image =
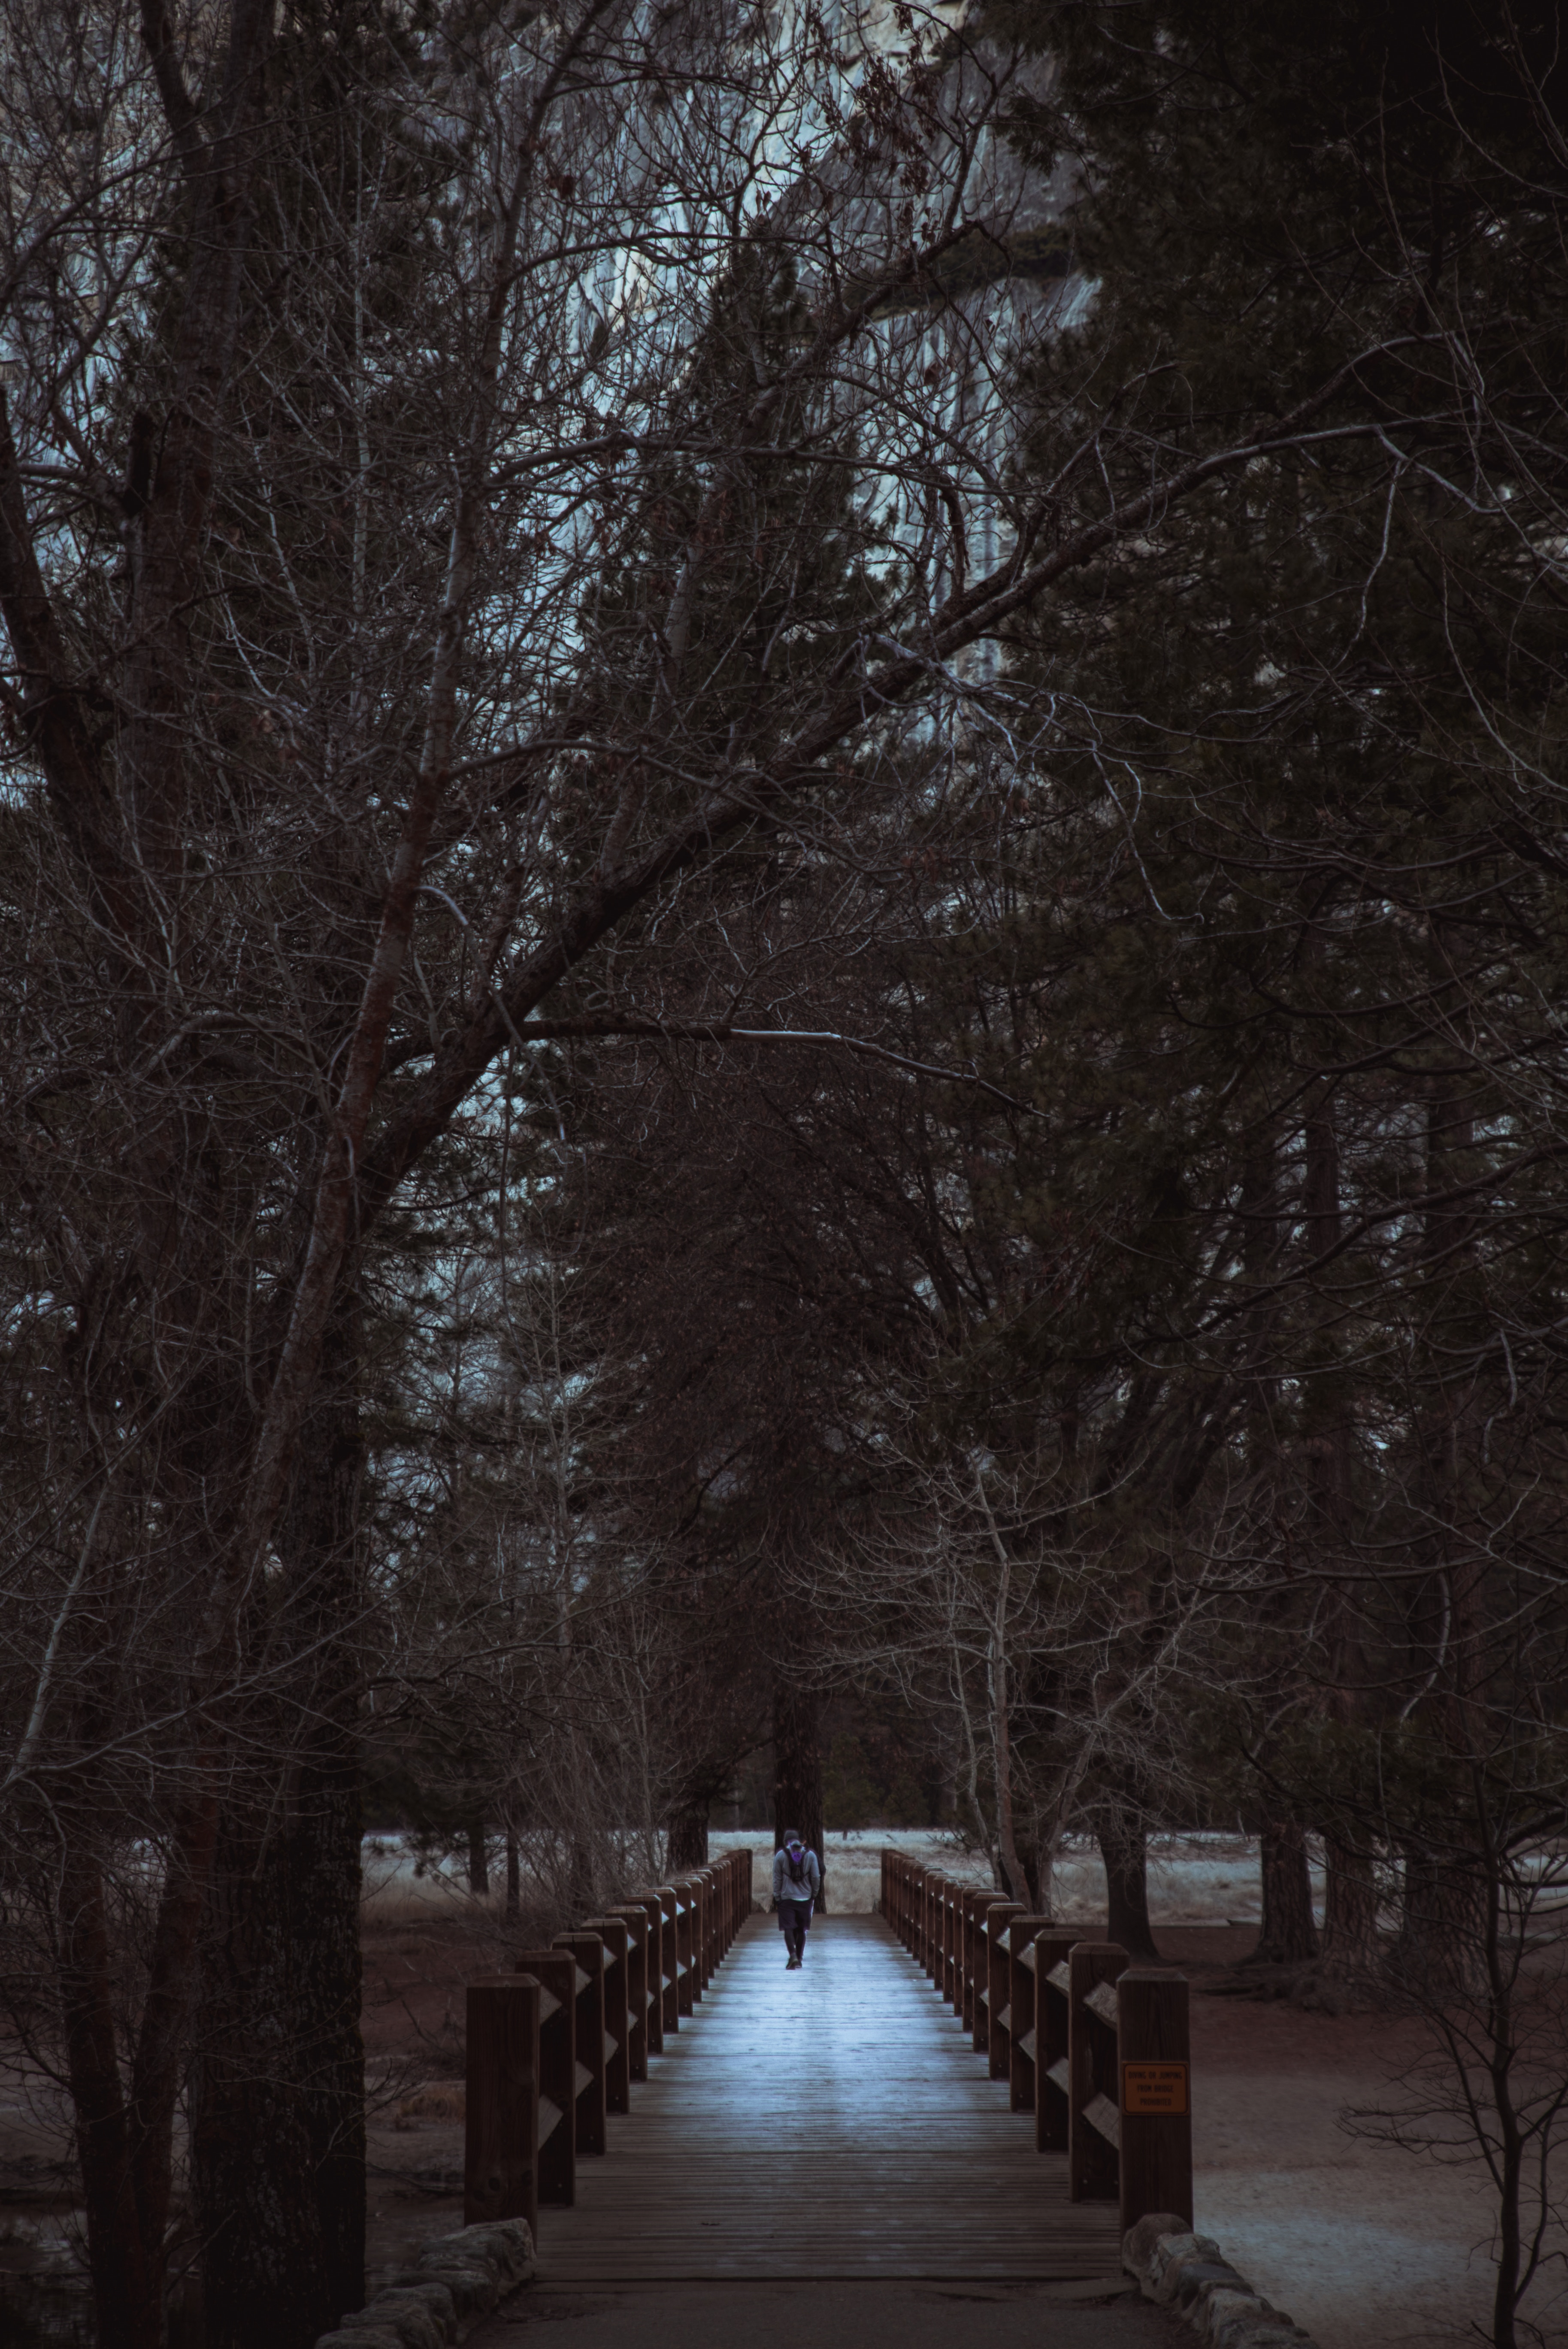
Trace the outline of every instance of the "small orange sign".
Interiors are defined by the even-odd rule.
[[[1188,2066],[1185,2063],[1148,2063],[1124,2062],[1122,2065],[1122,2111],[1128,2115],[1181,2116],[1189,2111]]]

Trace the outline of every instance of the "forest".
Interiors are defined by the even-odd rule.
[[[162,2349],[173,2274],[198,2263],[210,2349],[304,2349],[364,2296],[361,1838],[397,1828],[547,1923],[705,1855],[709,1824],[944,1826],[1039,1914],[1068,1837],[1099,1840],[1117,1938],[1146,1948],[1149,1836],[1219,1825],[1261,1839],[1264,1971],[1299,1996],[1365,1995],[1426,2020],[1435,2062],[1408,2136],[1457,2126],[1495,2189],[1499,2349],[1554,2239],[1552,2148],[1568,2103],[1568,2007],[1536,1930],[1568,1876],[1568,112],[1557,11],[1534,0],[12,0],[0,36],[0,2052],[68,2098],[100,2349]]]

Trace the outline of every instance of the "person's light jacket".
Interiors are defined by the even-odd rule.
[[[814,1903],[820,1889],[820,1870],[816,1853],[809,1847],[805,1847],[800,1860],[800,1877],[798,1880],[790,1872],[789,1855],[783,1847],[776,1853],[773,1865],[772,1895],[775,1904],[786,1900]]]

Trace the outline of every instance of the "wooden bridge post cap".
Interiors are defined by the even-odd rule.
[[[605,1945],[599,1933],[575,1930],[555,1937],[552,1946],[573,1953],[591,1961],[585,1969],[591,1972],[603,1970]]]

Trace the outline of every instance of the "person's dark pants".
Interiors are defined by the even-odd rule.
[[[797,1960],[802,1959],[806,1935],[811,1914],[811,1903],[808,1901],[781,1900],[779,1904],[779,1913],[789,1955]]]

